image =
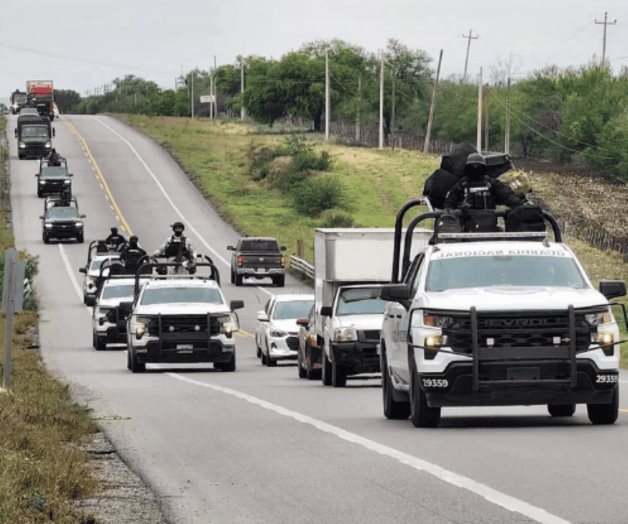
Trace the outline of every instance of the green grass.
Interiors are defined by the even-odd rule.
[[[293,253],[297,239],[304,239],[306,259],[313,260],[313,229],[320,225],[320,219],[305,217],[294,210],[288,197],[264,182],[256,182],[251,179],[247,152],[252,145],[277,144],[285,137],[263,133],[261,128],[225,121],[213,122],[170,117],[150,117],[133,115],[124,118],[130,123],[167,148],[205,193],[225,218],[244,234],[276,236]],[[424,181],[439,164],[440,157],[407,151],[382,151],[366,148],[354,148],[322,143],[319,137],[314,137],[316,149],[328,151],[333,160],[332,171],[341,180],[345,195],[346,209],[352,216],[357,227],[393,227],[396,211],[406,201],[421,195]],[[568,239],[596,286],[600,278],[628,279],[628,266],[618,254],[604,252],[576,239]],[[537,191],[551,207],[555,186],[541,184]],[[624,344],[622,363],[628,368],[628,344]]]
[[[86,468],[88,456],[78,447],[82,438],[96,431],[95,425],[84,409],[73,403],[67,386],[52,378],[45,370],[38,355],[27,349],[30,343],[32,329],[38,324],[37,312],[25,311],[15,317],[12,360],[11,389],[0,393],[0,523],[81,522],[83,518],[72,505],[75,500],[95,493],[98,487],[95,480]],[[13,235],[7,225],[6,211],[0,212],[0,254],[13,245]],[[0,377],[4,360],[5,322],[0,314]],[[7,179],[4,162],[0,167],[3,188]],[[4,119],[0,117],[0,129],[4,124]]]

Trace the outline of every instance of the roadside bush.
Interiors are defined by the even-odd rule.
[[[356,226],[353,217],[348,213],[342,210],[334,208],[335,209],[327,209],[321,213],[321,222],[320,227],[329,228],[350,228]]]
[[[339,207],[342,201],[342,187],[340,182],[336,177],[321,176],[316,177],[309,177],[294,185],[291,191],[294,206],[299,213],[310,216],[318,216],[323,211],[334,208]]]

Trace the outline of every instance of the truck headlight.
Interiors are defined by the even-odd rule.
[[[334,332],[334,341],[338,342],[357,341],[357,332],[355,328],[351,327],[343,327],[341,328],[336,328]]]
[[[285,331],[277,329],[271,329],[270,332],[270,336],[274,338],[284,338],[288,336],[288,333]]]
[[[46,149],[50,149],[52,146],[51,142],[49,141],[47,142],[46,142],[44,146]]]
[[[71,180],[67,179],[65,181],[64,179],[64,184],[70,184],[71,182]]]
[[[44,225],[45,228],[48,229],[53,227],[53,224],[49,222],[46,222]]]
[[[585,315],[585,319],[591,328],[591,343],[596,344],[600,346],[605,355],[612,356],[614,351],[615,335],[615,320],[609,308],[603,311]]]
[[[229,338],[232,337],[234,332],[238,331],[239,327],[237,322],[233,315],[229,315],[218,318],[220,325],[220,333],[223,334]]]
[[[83,222],[79,221],[77,221],[76,223],[75,221],[75,226],[78,227],[83,227]]]
[[[135,335],[137,339],[141,339],[145,334],[146,330],[146,326],[145,325],[140,323],[141,324],[136,324],[135,331]]]
[[[444,328],[452,327],[455,322],[454,317],[426,312],[424,310],[422,320],[422,326],[426,327],[443,329]]]
[[[20,149],[24,149],[26,148],[26,144],[24,142],[20,141],[18,145],[18,146]]]

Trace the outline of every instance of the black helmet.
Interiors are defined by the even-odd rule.
[[[129,239],[129,244],[132,246],[137,246],[138,242],[138,238],[136,235],[132,235]]]
[[[174,223],[171,226],[173,230],[176,229],[185,229],[185,227],[183,223],[178,221]]]
[[[482,155],[478,153],[472,153],[467,156],[466,162],[466,166],[478,166],[480,165],[485,167],[486,165],[486,161],[483,155]]]
[[[111,227],[111,232],[113,235],[117,235],[118,233],[118,228],[116,227]]]

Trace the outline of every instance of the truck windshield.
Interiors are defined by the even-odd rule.
[[[106,299],[133,297],[134,291],[134,284],[123,284],[121,285],[113,285],[105,286],[103,290],[101,298]]]
[[[56,206],[58,207],[53,207],[48,210],[48,214],[47,218],[50,219],[64,220],[77,219],[78,217],[78,210],[73,207],[68,207]]]
[[[277,241],[273,240],[243,240],[241,243],[241,252],[260,252],[275,253],[279,253],[280,251]]]
[[[49,134],[47,126],[23,126],[21,132],[21,138],[49,138]]]
[[[363,288],[347,289],[341,292],[337,302],[336,313],[337,316],[372,314],[383,314],[385,308],[386,302],[380,298],[381,292],[381,288]]]
[[[312,306],[313,302],[312,300],[293,300],[295,301],[281,302],[277,303],[273,316],[274,319],[282,320],[287,319],[295,319],[307,316]]]
[[[569,257],[539,256],[471,256],[432,261],[429,267],[426,286],[426,291],[443,291],[454,289],[511,286],[534,287],[540,286],[547,287],[568,287],[576,289],[582,289],[588,287],[574,260]]]
[[[169,287],[165,288],[158,288],[146,289],[142,297],[141,304],[144,305],[174,303],[200,303],[223,304],[223,300],[217,289],[202,287]]]

